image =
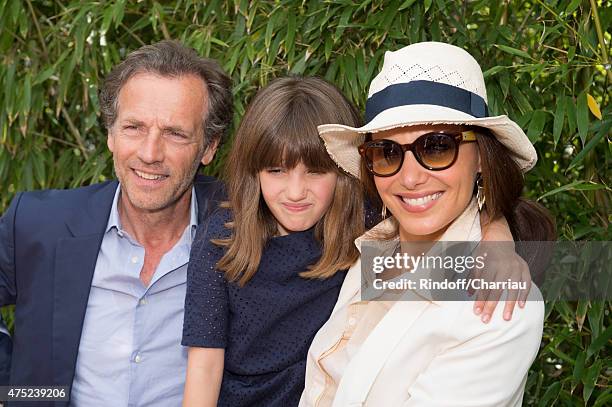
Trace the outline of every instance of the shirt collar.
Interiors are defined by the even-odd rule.
[[[118,211],[118,201],[120,194],[121,184],[119,183],[115,192],[107,225],[105,232],[107,232],[114,228],[119,232],[123,233]],[[190,232],[191,242],[194,239],[198,223],[198,210],[197,199],[195,191],[195,187],[192,187],[191,193],[190,210]]]

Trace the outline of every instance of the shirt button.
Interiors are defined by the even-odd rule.
[[[139,354],[135,356],[134,361],[136,363],[140,363],[142,360],[142,358],[140,354]]]
[[[138,262],[139,258],[136,256],[135,256],[131,258],[131,262],[135,264],[136,263]]]
[[[351,317],[348,321],[348,322],[350,326],[354,326],[356,323],[356,319]]]
[[[147,304],[147,300],[144,298],[143,298],[139,301],[140,305],[145,305]]]

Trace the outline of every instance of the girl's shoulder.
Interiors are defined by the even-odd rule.
[[[219,206],[213,209],[212,209],[208,217],[199,224],[197,235],[207,240],[214,239],[226,239],[230,237],[232,233],[231,227],[230,229],[227,224],[233,221],[233,217],[231,209]]]

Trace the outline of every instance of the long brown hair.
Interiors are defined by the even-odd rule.
[[[475,128],[481,162],[481,170],[486,201],[485,206],[490,219],[495,219],[501,216],[505,217],[509,225],[515,241],[549,241],[556,239],[556,226],[549,212],[541,205],[522,196],[524,185],[524,179],[522,171],[512,158],[507,148],[497,140],[490,130],[483,128]]]
[[[556,229],[555,224],[549,212],[539,204],[521,196],[524,186],[524,179],[522,171],[512,158],[508,149],[496,139],[494,135],[487,128],[473,127],[472,129],[476,134],[478,148],[481,161],[481,173],[484,185],[485,199],[485,207],[488,217],[492,220],[504,216],[509,224],[510,230],[515,241],[549,241],[556,239]],[[368,172],[362,159],[361,170],[361,177],[367,196],[373,204],[380,207],[382,203],[374,182],[373,175]],[[394,219],[395,229],[391,234],[380,234],[379,238],[388,239],[394,238],[397,234],[398,222]]]
[[[244,285],[251,279],[258,269],[265,243],[278,233],[278,225],[263,199],[258,174],[264,169],[274,167],[293,168],[301,163],[311,170],[322,172],[335,172],[338,176],[332,203],[322,218],[314,227],[315,238],[322,243],[322,257],[300,275],[309,278],[328,278],[339,270],[348,268],[357,260],[359,253],[352,241],[364,232],[363,196],[359,180],[341,171],[328,155],[317,131],[317,126],[326,123],[338,123],[354,126],[360,126],[360,119],[357,111],[335,86],[321,79],[313,77],[287,77],[277,79],[258,92],[248,108],[236,133],[231,151],[226,162],[225,174],[229,200],[223,205],[232,209],[233,221],[225,225],[233,230],[230,239],[212,241],[227,248],[217,267],[225,272],[228,280]]]

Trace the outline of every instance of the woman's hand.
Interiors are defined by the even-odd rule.
[[[479,246],[475,256],[486,256],[485,267],[479,270],[475,268],[469,277],[474,280],[480,280],[488,282],[503,282],[522,283],[525,289],[509,289],[504,308],[503,315],[504,320],[510,320],[517,302],[520,308],[523,308],[531,287],[532,280],[527,263],[515,252],[514,242],[508,225],[504,217],[487,223],[486,215],[481,215],[481,222],[483,226],[483,243]],[[503,290],[492,290],[483,289],[475,291],[476,299],[474,303],[474,311],[476,315],[481,315],[481,319],[485,324],[489,321],[501,297]],[[474,291],[470,290],[469,294],[474,296]]]

